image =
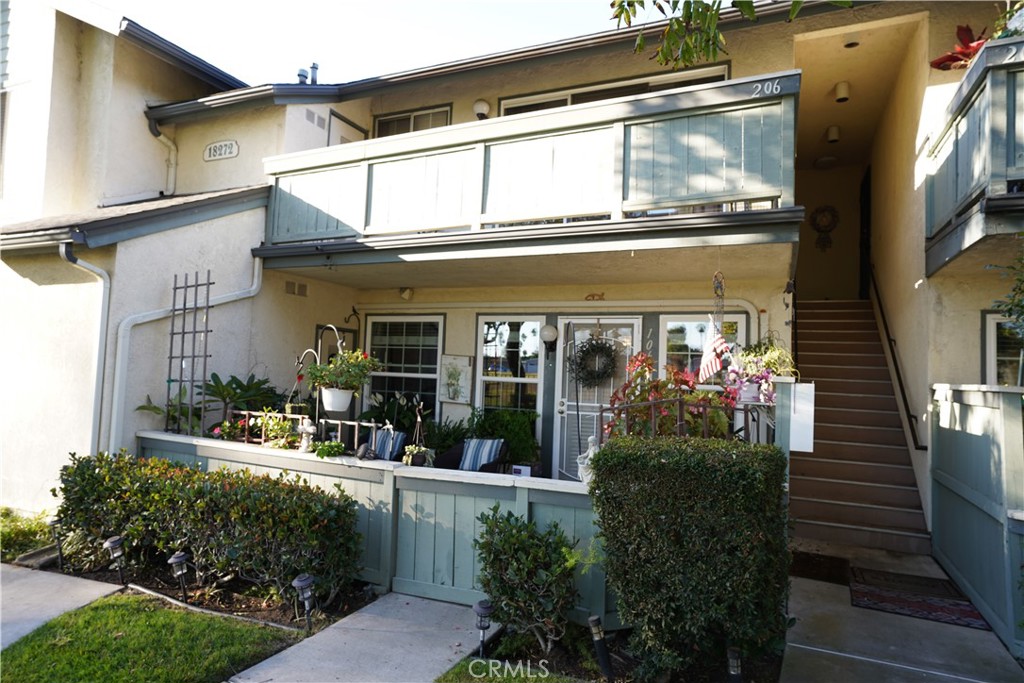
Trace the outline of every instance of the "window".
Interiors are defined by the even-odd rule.
[[[540,330],[545,322],[539,318],[504,318],[498,319],[481,319],[479,327],[479,342],[477,363],[478,373],[477,405],[486,409],[507,409],[538,412],[538,406],[543,360],[543,345],[540,339]]]
[[[670,315],[661,316],[659,344],[659,370],[668,364],[677,369],[688,369],[696,375],[699,371],[705,343],[709,342],[711,324],[707,313],[702,314]],[[732,348],[747,344],[747,316],[743,314],[725,314],[723,321],[723,336]]]
[[[379,117],[375,121],[375,137],[383,137],[447,126],[450,121],[450,107],[442,107],[433,109]]]
[[[1024,342],[1019,332],[1012,327],[1008,318],[994,313],[985,313],[985,342],[984,346],[985,364],[985,375],[984,382],[991,385],[1018,386],[1022,385],[1022,357]]]
[[[685,86],[726,80],[729,68],[725,65],[715,65],[668,74],[662,74],[612,83],[587,86],[528,96],[510,98],[501,102],[501,114],[505,116],[569,105],[574,105],[663,90]]]
[[[409,396],[419,396],[425,408],[436,412],[438,378],[443,324],[440,316],[405,317],[382,316],[367,318],[369,337],[367,352],[384,363],[384,370],[373,375],[370,383],[371,393],[379,393],[388,398],[396,392]]]

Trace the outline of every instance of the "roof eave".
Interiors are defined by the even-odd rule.
[[[125,17],[121,23],[120,36],[124,38],[146,51],[210,85],[220,90],[231,90],[248,87],[248,84],[216,67]]]

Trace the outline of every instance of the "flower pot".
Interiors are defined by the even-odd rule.
[[[744,384],[741,388],[738,399],[742,403],[755,403],[760,402],[760,384],[751,382]]]
[[[354,392],[353,390],[332,388],[325,387],[321,389],[322,393],[322,405],[325,411],[332,412],[341,412],[345,411],[349,408]]]

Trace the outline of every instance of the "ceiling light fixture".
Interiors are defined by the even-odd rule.
[[[847,81],[837,82],[835,86],[835,102],[840,103],[846,103],[850,98],[850,86]]]

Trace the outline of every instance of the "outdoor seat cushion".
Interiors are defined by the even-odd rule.
[[[477,471],[483,466],[492,462],[497,459],[504,443],[504,439],[468,439],[464,441],[463,455],[459,465],[459,470],[470,471]]]
[[[400,460],[403,454],[405,443],[407,436],[405,432],[388,429],[380,429],[376,435],[376,443],[374,449],[380,459],[387,460]]]
[[[468,439],[458,443],[443,453],[436,456],[433,467],[443,469],[467,469],[461,466],[465,461],[465,453],[467,444],[474,441],[496,442],[499,444],[497,454],[492,456],[490,460],[479,465],[474,471],[491,472],[497,472],[500,468],[500,461],[507,455],[507,443],[502,439]]]

